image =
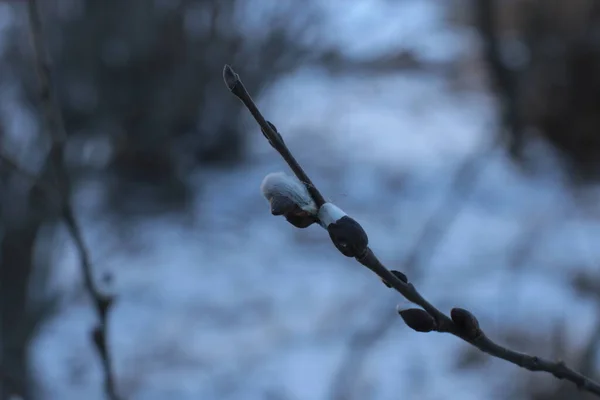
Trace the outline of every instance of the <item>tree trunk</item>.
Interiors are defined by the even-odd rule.
[[[31,399],[31,383],[28,359],[28,350],[30,341],[34,336],[39,323],[28,316],[27,307],[28,288],[33,265],[34,247],[37,234],[40,226],[39,222],[30,221],[22,226],[8,229],[5,233],[0,244],[0,326],[1,332],[0,355],[1,365],[3,369],[2,374],[5,378],[0,391],[0,400],[9,399],[11,394],[17,392],[25,399]]]

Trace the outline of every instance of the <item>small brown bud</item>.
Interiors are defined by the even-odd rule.
[[[398,312],[408,327],[409,327],[416,331],[421,332],[429,332],[435,329],[436,322],[431,315],[424,310],[416,308],[411,308],[409,309],[399,310]]]
[[[451,311],[451,319],[463,334],[470,338],[474,338],[482,334],[477,318],[473,314],[467,310],[460,308],[453,308]]]

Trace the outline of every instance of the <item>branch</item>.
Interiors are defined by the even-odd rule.
[[[273,125],[265,120],[245,88],[239,76],[227,64],[222,72],[227,88],[244,103],[260,126],[264,135],[275,149],[280,153],[300,181],[305,183],[312,199],[319,209],[316,215],[322,227],[327,230],[334,245],[345,256],[352,257],[379,276],[387,285],[393,288],[414,304],[419,305],[421,309],[398,310],[407,325],[417,331],[424,332],[434,331],[451,334],[492,356],[499,358],[531,371],[542,371],[550,373],[560,379],[565,379],[574,383],[581,389],[600,396],[600,385],[578,372],[568,367],[561,361],[556,362],[514,351],[493,342],[483,331],[474,315],[465,309],[453,308],[449,317],[443,313],[425,299],[403,273],[389,270],[381,263],[369,247],[367,234],[357,222],[331,203],[325,202],[322,196],[296,161]]]
[[[504,124],[512,134],[513,138],[509,143],[511,152],[518,155],[522,148],[524,137],[524,128],[522,118],[518,108],[518,86],[515,72],[508,67],[502,58],[501,41],[498,32],[497,12],[494,10],[498,3],[494,0],[474,0],[475,21],[476,25],[482,38],[484,47],[484,58],[489,70],[492,84],[498,93],[500,98],[502,111],[502,117]]]
[[[37,0],[28,0],[28,10],[31,40],[34,53],[34,60],[38,75],[40,90],[40,100],[43,110],[46,129],[52,140],[52,144],[47,161],[49,168],[52,172],[52,183],[59,191],[62,217],[78,251],[85,285],[91,296],[100,320],[98,326],[93,329],[93,341],[99,353],[105,374],[105,389],[109,398],[113,400],[119,399],[116,390],[111,365],[111,360],[107,344],[108,314],[114,299],[102,293],[94,281],[91,263],[83,238],[80,226],[74,214],[72,205],[69,198],[70,188],[70,182],[68,174],[63,162],[64,146],[67,136],[65,127],[55,94],[53,90],[50,64],[47,50],[43,40],[43,29]]]
[[[248,109],[256,120],[261,128],[263,134],[267,139],[273,148],[278,151],[290,167],[299,180],[305,184],[317,207],[321,207],[325,202],[324,198],[314,185],[297,161],[295,159],[285,144],[284,140],[278,132],[273,124],[265,120],[247,91],[244,86],[239,77],[230,66],[225,65],[223,72],[223,76],[226,84],[230,91],[240,99]]]

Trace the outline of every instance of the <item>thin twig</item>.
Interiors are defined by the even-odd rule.
[[[422,265],[426,265],[435,255],[438,247],[445,238],[456,220],[461,215],[464,206],[476,188],[480,176],[484,171],[492,157],[494,151],[498,149],[499,140],[495,138],[489,143],[485,143],[482,148],[471,154],[462,160],[452,177],[449,190],[432,214],[427,218],[422,229],[411,246],[401,265],[405,269],[409,267],[411,271],[418,272],[423,270]]]
[[[559,379],[565,379],[574,383],[581,389],[600,396],[600,385],[589,378],[570,368],[562,361],[555,362],[538,357],[514,351],[500,345],[490,340],[481,329],[477,320],[473,314],[464,309],[456,308],[452,309],[450,318],[426,300],[408,280],[405,275],[396,271],[390,271],[381,263],[370,248],[366,247],[361,253],[353,255],[356,260],[379,276],[382,280],[401,294],[408,300],[422,308],[407,310],[411,312],[404,315],[400,312],[407,324],[413,329],[425,332],[434,331],[452,334],[482,351],[490,355],[507,361],[531,371],[544,371],[552,374]],[[273,146],[283,157],[293,171],[301,181],[308,183],[307,189],[313,189],[310,193],[317,205],[323,198],[296,161],[280,136],[264,118],[251,98],[238,75],[230,67],[226,65],[223,72],[225,82],[229,90],[245,104],[261,127],[264,134]],[[344,238],[345,242],[353,240],[349,238],[351,231]],[[331,237],[339,251],[339,243],[335,243],[336,238]]]
[[[241,100],[251,113],[261,128],[262,132],[275,150],[277,150],[288,164],[294,173],[306,186],[317,207],[321,207],[325,202],[323,197],[291,153],[280,134],[276,130],[273,124],[265,120],[252,99],[238,76],[229,65],[225,65],[223,72],[223,76],[228,89]]]
[[[61,196],[61,213],[65,224],[71,236],[78,251],[85,285],[91,296],[100,320],[98,325],[93,331],[93,341],[99,353],[105,374],[105,389],[109,398],[113,400],[119,399],[116,390],[107,343],[108,329],[108,312],[113,302],[113,298],[102,293],[94,281],[90,258],[82,234],[80,226],[75,217],[69,197],[70,189],[70,183],[68,173],[63,162],[64,146],[67,136],[63,120],[52,85],[51,71],[48,53],[43,40],[43,29],[37,0],[28,0],[28,10],[31,40],[34,52],[34,59],[40,86],[40,99],[47,131],[52,140],[52,144],[48,159],[53,171],[52,184],[56,186]]]

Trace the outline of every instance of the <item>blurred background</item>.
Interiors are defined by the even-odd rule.
[[[95,280],[117,299],[110,313],[109,341],[119,393],[127,400],[198,399],[341,400],[436,399],[589,399],[571,384],[488,357],[448,335],[414,333],[395,314],[395,305],[410,306],[358,263],[339,255],[319,226],[300,230],[271,215],[258,187],[267,172],[289,171],[236,98],[227,92],[221,77],[222,65],[229,62],[240,74],[265,115],[276,124],[294,153],[325,196],[355,217],[368,231],[373,249],[389,268],[403,270],[427,298],[445,312],[456,305],[473,311],[490,337],[514,349],[563,361],[599,380],[600,306],[600,247],[594,244],[600,232],[600,1],[590,0],[279,0],[41,0],[45,40],[51,51],[55,84],[68,133],[64,162],[74,182],[70,193],[94,267]],[[98,318],[82,282],[78,255],[55,206],[44,199],[36,185],[5,163],[0,167],[0,399],[105,399],[102,368],[90,336]],[[0,2],[0,151],[43,181],[48,174],[49,139],[44,129],[24,1]]]

